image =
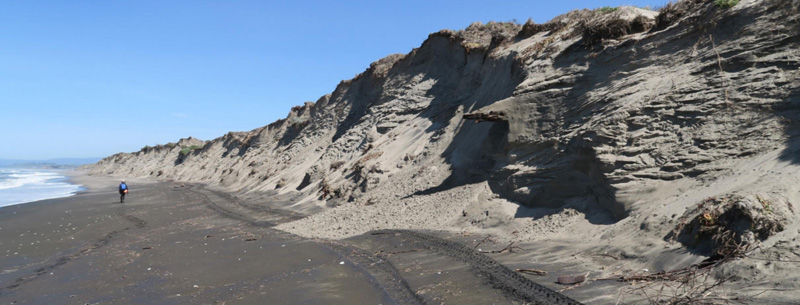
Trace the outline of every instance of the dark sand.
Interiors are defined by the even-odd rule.
[[[235,197],[199,186],[172,182],[129,181],[131,192],[124,204],[119,203],[115,180],[104,177],[79,176],[75,180],[89,187],[89,191],[74,196],[0,208],[0,304],[513,304],[534,303],[539,286],[482,255],[475,255],[471,249],[422,233],[402,231],[377,232],[341,241],[309,240],[276,230],[272,226],[303,217],[290,211],[272,209],[264,202],[245,202]],[[546,304],[576,304],[572,301],[560,299]]]
[[[100,188],[89,186],[91,190],[73,197],[49,200],[0,208],[0,284],[0,304],[317,304],[390,304],[391,298],[371,277],[325,245],[303,240],[275,230],[220,216],[204,202],[204,197],[184,187],[174,187],[170,183],[131,184],[131,193],[124,204],[119,204],[113,179],[108,187]]]

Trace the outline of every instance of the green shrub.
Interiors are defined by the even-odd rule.
[[[180,152],[181,155],[186,155],[190,153],[192,151],[201,147],[202,146],[195,145],[191,145],[193,146],[182,146],[182,148]]]
[[[604,13],[609,13],[617,11],[620,8],[616,7],[605,6],[605,7],[598,8],[597,11]]]
[[[739,2],[739,0],[715,0],[715,4],[717,7],[725,9],[730,8],[738,4]]]

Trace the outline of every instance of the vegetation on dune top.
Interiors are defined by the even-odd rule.
[[[715,5],[721,8],[728,9],[726,8],[730,8],[738,4],[739,2],[739,0],[715,0]]]
[[[605,7],[598,8],[597,11],[604,13],[608,13],[616,11],[620,8],[616,7],[605,6]]]
[[[198,145],[192,145],[190,146],[182,146],[182,148],[180,152],[181,155],[186,155],[192,151],[197,149],[202,147]]]

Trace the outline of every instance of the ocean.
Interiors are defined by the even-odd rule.
[[[26,169],[0,169],[0,207],[52,198],[68,197],[84,189],[81,185],[72,184],[66,181],[67,177],[60,170]]]

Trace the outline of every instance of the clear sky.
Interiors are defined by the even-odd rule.
[[[261,127],[285,116],[291,107],[330,93],[341,80],[348,79],[365,70],[371,62],[393,53],[406,53],[419,46],[430,33],[443,29],[462,29],[475,21],[524,21],[530,18],[540,23],[573,9],[623,5],[662,6],[667,0],[530,1],[433,1],[205,1],[201,0],[181,1],[62,1],[0,1],[0,159],[43,159],[63,157],[104,157],[115,153],[136,151],[146,145],[162,144],[190,136],[206,140],[218,137],[229,131],[243,131]]]

